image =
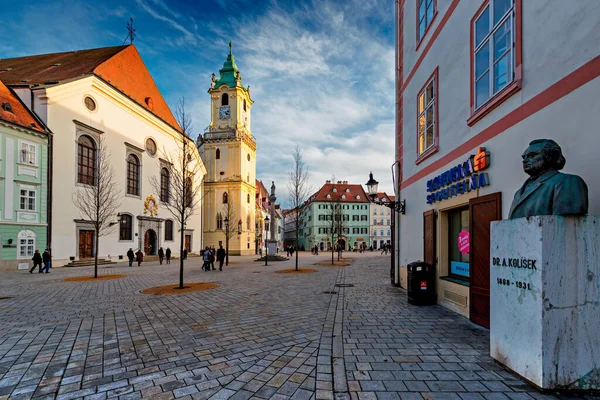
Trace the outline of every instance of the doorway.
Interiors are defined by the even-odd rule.
[[[490,222],[501,219],[501,192],[491,194],[471,199],[469,202],[469,221],[470,243],[469,263],[470,265],[470,317],[471,321],[479,325],[489,328],[490,320]]]
[[[79,259],[91,258],[94,257],[94,240],[95,232],[92,230],[79,230],[79,251],[78,253]]]
[[[145,234],[144,237],[144,251],[145,255],[156,255],[156,238],[157,236],[155,231],[151,229],[148,229]]]
[[[192,236],[186,234],[185,237],[184,245],[184,249],[185,249],[189,252],[191,252],[191,241]]]

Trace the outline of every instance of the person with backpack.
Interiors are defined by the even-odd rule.
[[[30,270],[29,273],[31,274],[36,267],[39,267],[39,273],[42,273],[42,257],[38,250],[36,249],[34,254],[32,258],[33,262],[33,266]]]

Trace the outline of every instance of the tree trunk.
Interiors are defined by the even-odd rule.
[[[99,229],[95,228],[95,240],[94,249],[95,247],[94,256],[94,278],[98,278],[98,259],[99,239]]]
[[[181,226],[180,243],[180,264],[179,289],[183,289],[184,287],[184,280],[183,276],[184,268],[184,240],[185,238],[184,225],[182,222]],[[183,217],[182,220],[183,222]]]
[[[298,249],[296,248],[295,266],[296,271],[298,271]],[[298,246],[298,240],[296,240],[296,247]]]

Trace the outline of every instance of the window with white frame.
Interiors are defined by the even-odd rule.
[[[510,83],[514,80],[514,52],[515,40],[514,33],[515,13],[514,0],[491,0],[476,18],[473,25],[474,71],[474,83],[473,87],[475,100],[475,109],[479,108]]]
[[[18,233],[18,248],[17,250],[19,258],[29,258],[33,257],[35,249],[36,243],[36,236],[34,232],[30,230],[23,230]]]
[[[35,165],[37,164],[36,159],[36,146],[37,145],[23,142],[21,144],[20,154],[19,159],[20,163]]]
[[[418,0],[418,37],[419,42],[422,39],[426,32],[434,17],[435,11],[435,0]]]
[[[435,92],[435,81],[436,77],[434,76],[425,86],[418,96],[418,154],[421,155],[434,146],[435,142],[435,109],[436,105]]]
[[[20,209],[28,211],[36,211],[36,194],[35,190],[24,189],[20,189]]]

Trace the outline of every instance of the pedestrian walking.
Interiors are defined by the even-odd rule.
[[[165,253],[166,259],[166,264],[170,264],[171,260],[171,250],[168,246]]]
[[[214,246],[215,245],[212,245],[210,251],[211,249],[211,264],[212,270],[216,270],[214,265],[216,258],[216,250]]]
[[[160,247],[158,251],[159,262],[161,266],[163,263],[164,255],[164,251],[162,247]]]
[[[186,249],[184,249],[183,254],[183,259],[186,260],[187,258],[188,250]]]
[[[130,248],[127,253],[128,260],[129,262],[129,267],[132,267],[132,262],[133,264],[134,258],[135,256],[133,251],[132,248]]]
[[[36,249],[34,254],[32,258],[33,262],[33,267],[31,268],[29,272],[31,273],[36,269],[34,268],[39,267],[39,273],[42,273],[42,257],[38,250]]]
[[[220,245],[218,250],[217,251],[217,259],[219,263],[219,270],[222,271],[223,264],[226,256],[225,249]]]
[[[136,260],[138,264],[138,266],[141,266],[141,264],[143,261],[143,256],[144,256],[140,249],[135,253],[136,257]]]
[[[47,273],[51,272],[49,270],[51,266],[51,258],[50,254],[49,249],[45,249],[44,253],[42,255],[43,266],[42,271],[46,273]]]
[[[203,262],[202,270],[207,271],[211,270],[210,269],[209,264],[210,266],[210,253],[208,245],[207,247],[206,245],[205,249],[202,254]]]

